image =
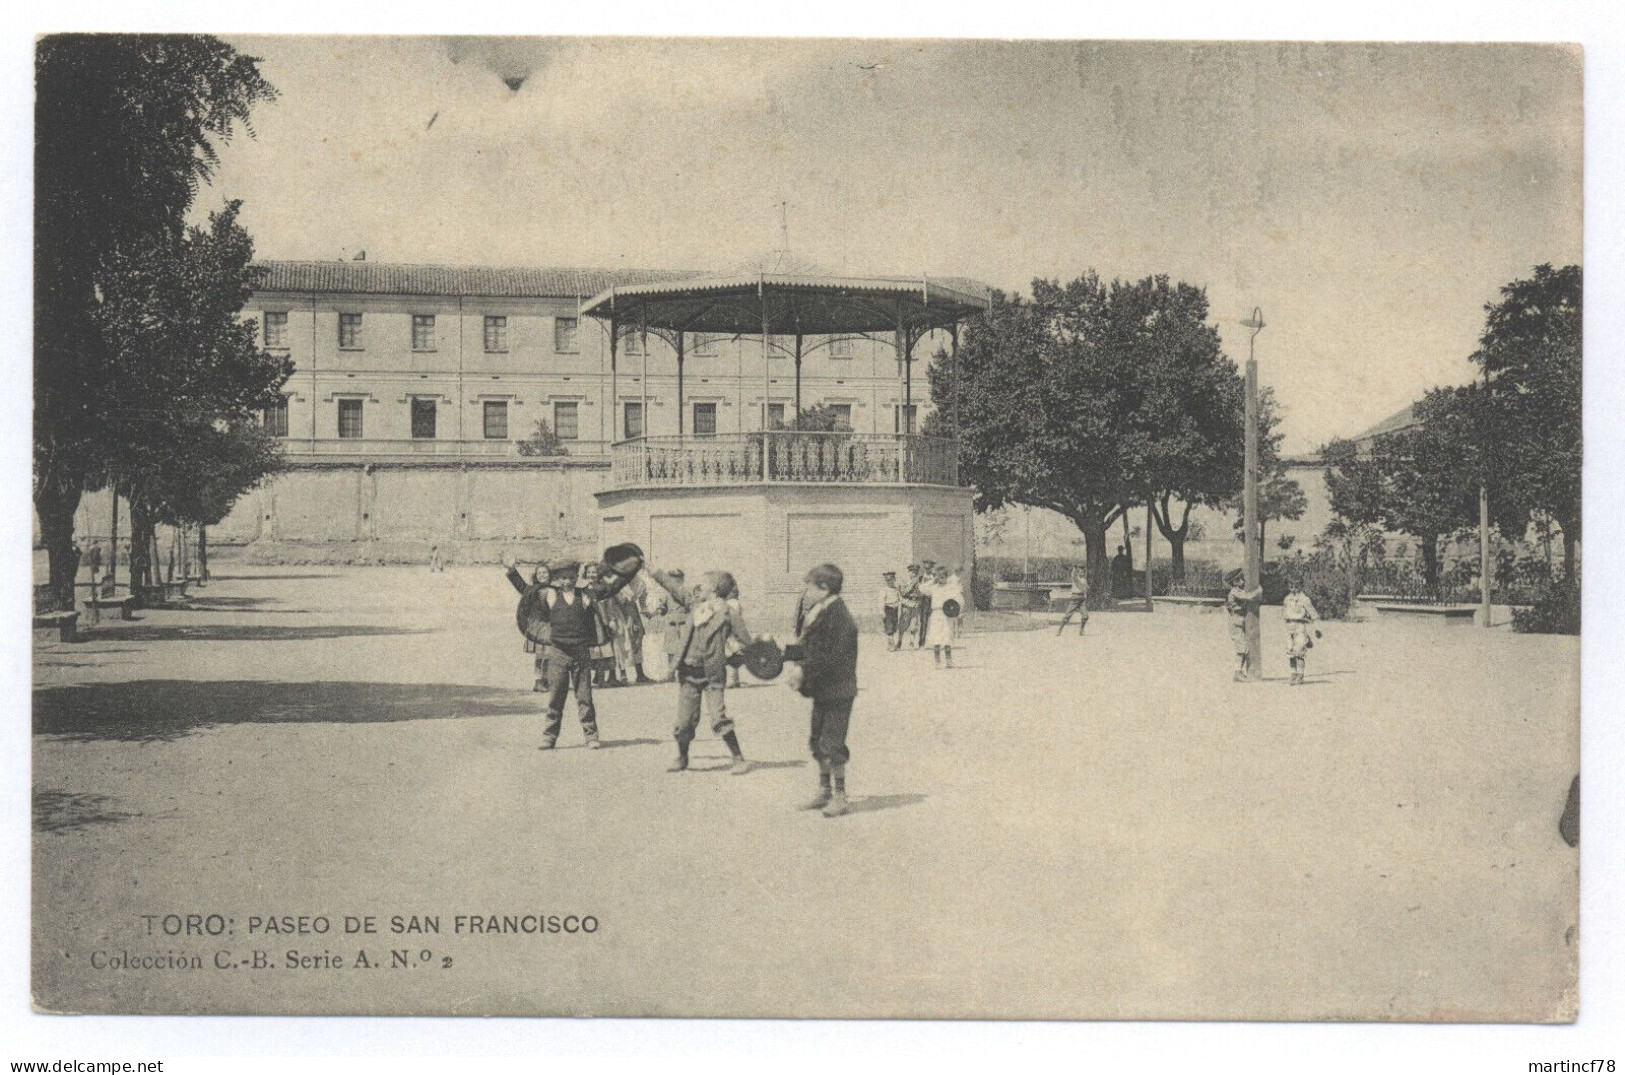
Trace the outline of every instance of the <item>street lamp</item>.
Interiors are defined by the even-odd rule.
[[[1261,565],[1258,476],[1259,458],[1258,403],[1257,367],[1255,356],[1255,338],[1265,326],[1260,308],[1255,307],[1250,318],[1240,321],[1241,326],[1250,328],[1249,353],[1245,371],[1245,444],[1243,534],[1245,553],[1245,586],[1250,592],[1261,588]],[[1262,653],[1258,602],[1248,602],[1245,625],[1248,654],[1248,679],[1255,681],[1262,679]]]

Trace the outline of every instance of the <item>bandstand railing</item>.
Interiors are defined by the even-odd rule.
[[[769,483],[916,484],[954,486],[958,484],[956,444],[951,440],[917,435],[832,432],[775,431],[735,434],[642,437],[616,443],[611,450],[611,479],[614,488],[738,485]]]

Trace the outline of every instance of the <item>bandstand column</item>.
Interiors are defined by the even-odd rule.
[[[677,392],[678,433],[681,437],[685,432],[684,374],[685,348],[685,333],[680,329],[676,334]]]
[[[610,414],[610,440],[612,444],[619,441],[619,418],[617,412],[619,407],[618,392],[618,351],[619,323],[613,316],[609,319],[611,388],[609,404]]]

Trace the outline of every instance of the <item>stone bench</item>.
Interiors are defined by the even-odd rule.
[[[33,629],[53,629],[59,631],[59,637],[62,642],[71,643],[78,640],[77,625],[80,613],[75,612],[57,612],[34,614],[32,624]]]
[[[1382,615],[1404,615],[1434,617],[1439,619],[1448,625],[1469,625],[1473,623],[1478,610],[1477,606],[1412,604],[1402,603],[1384,603],[1375,605],[1376,610]]]
[[[86,600],[86,605],[94,608],[99,614],[103,610],[117,610],[120,620],[133,620],[135,610],[138,604],[138,599],[134,594],[123,597],[96,597]]]
[[[1193,596],[1156,596],[1153,600],[1157,603],[1165,603],[1178,606],[1195,607],[1222,607],[1225,603],[1225,597]]]

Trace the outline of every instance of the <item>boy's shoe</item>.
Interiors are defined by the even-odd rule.
[[[555,748],[556,742],[553,738],[543,738],[540,743],[539,749],[544,750],[551,750]]]
[[[747,760],[741,757],[734,760],[729,770],[730,774],[736,776],[747,774],[751,769],[751,765]]]
[[[679,758],[672,763],[666,770],[669,773],[679,773],[687,771],[688,767],[687,759]]]
[[[1232,677],[1234,682],[1246,682],[1247,678],[1246,673],[1239,671],[1234,672]]]
[[[595,736],[587,739],[585,744],[588,749],[596,750],[602,748],[602,742]]]
[[[822,810],[832,801],[832,791],[827,787],[822,787],[814,798],[802,805],[801,810]]]
[[[831,795],[828,803],[822,809],[823,816],[830,818],[841,816],[849,812],[848,800],[844,792],[836,792]]]

